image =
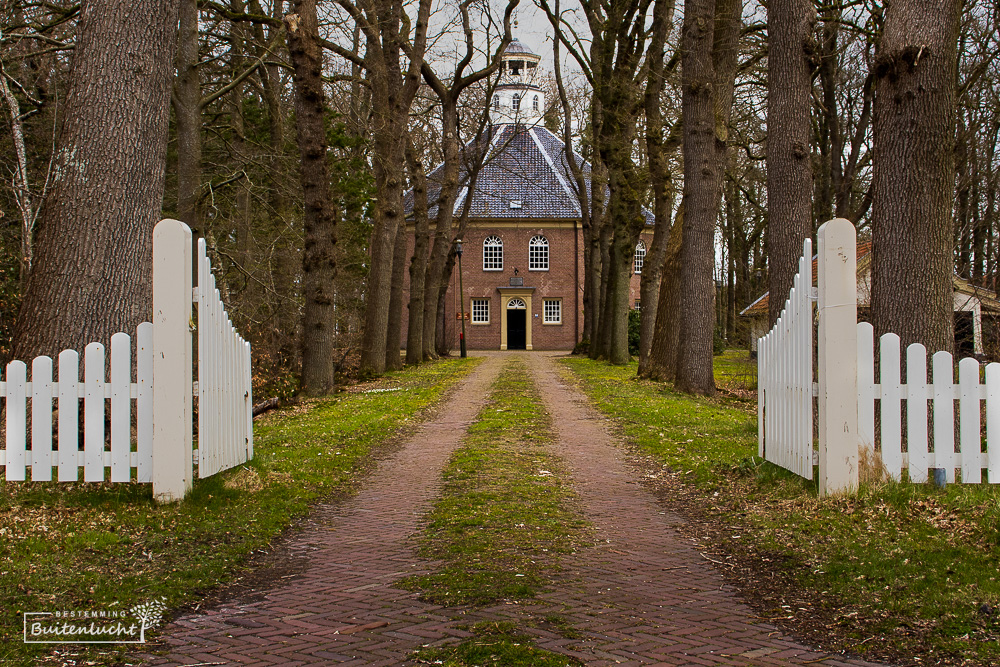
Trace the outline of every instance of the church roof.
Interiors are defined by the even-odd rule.
[[[467,194],[468,167],[476,156],[486,155],[477,179],[470,208],[470,218],[505,219],[580,219],[581,215],[575,180],[567,162],[563,142],[545,127],[503,124],[484,134],[477,147],[473,141],[464,148],[459,191],[454,210],[456,216],[461,214]],[[439,195],[443,169],[441,164],[428,174],[427,194],[430,205],[429,218],[436,219],[438,210],[435,201]],[[590,167],[579,154],[574,153],[589,187],[590,183]],[[405,199],[405,213],[408,218],[414,209],[412,191],[407,191]],[[652,222],[653,215],[646,211],[647,224]]]

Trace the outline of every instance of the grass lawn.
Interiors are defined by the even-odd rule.
[[[351,387],[349,391],[265,416],[255,423],[255,459],[246,465],[196,482],[193,493],[181,503],[160,507],[152,501],[151,485],[126,484],[0,483],[0,647],[0,664],[32,664],[49,652],[45,645],[27,645],[22,642],[22,612],[66,610],[126,610],[139,603],[161,598],[172,608],[192,602],[209,590],[229,580],[255,552],[264,551],[272,540],[307,512],[310,504],[322,498],[352,494],[379,447],[419,419],[418,412],[434,404],[447,389],[479,363],[479,359],[441,361],[389,374],[376,382]],[[117,657],[88,650],[82,657],[104,665]],[[80,645],[63,645],[79,653]]]
[[[630,443],[670,468],[667,476],[676,489],[692,491],[704,525],[694,530],[711,536],[710,543],[761,572],[777,572],[773,591],[756,589],[754,596],[770,617],[810,636],[829,648],[911,664],[996,664],[1000,657],[1000,491],[988,485],[952,485],[943,490],[927,485],[869,483],[854,497],[819,500],[815,485],[757,458],[756,403],[724,395],[710,400],[679,394],[667,386],[636,379],[634,363],[622,368],[575,357],[565,362],[599,409],[615,420]],[[734,381],[733,354],[716,357],[717,384]]]

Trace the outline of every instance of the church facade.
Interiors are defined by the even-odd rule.
[[[576,183],[568,166],[563,142],[540,124],[545,107],[545,92],[534,83],[540,58],[515,39],[504,53],[500,78],[490,105],[491,126],[484,145],[486,152],[471,195],[469,219],[462,241],[461,275],[456,264],[448,289],[443,331],[454,349],[458,347],[463,309],[468,349],[570,350],[580,341],[583,331],[584,242],[579,201],[575,191]],[[631,286],[631,303],[638,307],[639,282],[646,248],[651,240],[651,228],[636,247]],[[464,183],[455,204],[456,223],[470,193]],[[433,186],[441,166],[428,174],[428,200],[433,202],[439,187]],[[437,213],[433,203],[430,212],[432,230]],[[413,226],[407,228],[412,257]],[[412,213],[412,197],[407,197],[407,216]],[[578,157],[589,182],[589,167]],[[404,303],[410,298],[406,278]],[[408,318],[404,308],[404,333]]]

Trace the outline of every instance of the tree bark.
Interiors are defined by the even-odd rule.
[[[334,388],[334,308],[333,281],[336,269],[334,251],[337,217],[331,200],[325,120],[326,102],[322,79],[322,56],[319,44],[316,0],[297,0],[293,6],[295,13],[286,17],[289,53],[294,68],[293,77],[295,95],[296,129],[300,155],[300,175],[304,198],[304,245],[302,258],[304,303],[302,318],[302,391],[310,396],[327,393]]]
[[[735,77],[742,8],[741,0],[690,0],[691,16],[686,11],[683,37],[686,47],[682,58],[685,182],[685,226],[681,250],[681,314],[675,387],[684,392],[709,395],[715,392],[713,369],[713,336],[715,323],[714,254],[714,234],[719,212]]]
[[[644,102],[646,118],[646,150],[649,173],[653,194],[653,210],[655,222],[653,238],[644,260],[640,282],[640,330],[638,372],[640,377],[649,361],[658,309],[658,297],[663,263],[669,238],[673,198],[673,183],[667,162],[660,97],[664,88],[664,62],[666,38],[672,20],[673,2],[661,9],[657,6],[651,45],[647,55],[649,59],[647,80]]]
[[[684,208],[682,202],[671,228],[662,266],[655,327],[649,358],[641,373],[642,377],[663,382],[673,382],[675,378],[678,354],[681,313],[681,288],[680,283],[681,253],[684,230]]]
[[[420,0],[417,9],[412,42],[405,49],[409,62],[404,72],[402,61],[405,41],[409,40],[409,20],[404,21],[404,9],[400,0],[375,0],[365,7],[365,15],[348,0],[339,0],[340,6],[362,23],[367,45],[366,60],[372,94],[373,148],[373,170],[376,198],[370,248],[371,263],[368,276],[361,347],[360,371],[364,375],[379,375],[385,371],[385,356],[395,239],[397,230],[403,222],[403,200],[405,153],[405,139],[410,108],[420,82],[420,71],[423,63],[431,1]]]
[[[408,142],[406,154],[413,186],[414,210],[414,250],[409,269],[409,294],[406,363],[415,365],[423,361],[424,305],[424,288],[428,263],[429,229],[427,183],[424,168],[411,142]]]
[[[950,0],[944,3],[927,0],[897,0],[887,5],[884,26],[875,59],[874,154],[872,221],[873,241],[871,307],[876,336],[889,332],[899,334],[903,347],[916,342],[924,344],[930,353],[954,348],[952,289],[952,207],[954,192],[954,153],[956,70],[956,46],[959,30],[960,1]]]
[[[810,158],[811,69],[807,57],[814,11],[809,0],[772,0],[768,5],[769,44],[768,51],[768,96],[766,162],[769,218],[767,240],[767,252],[769,267],[769,317],[772,324],[779,316],[795,275],[804,239],[811,234],[812,200],[813,186]]]
[[[67,347],[81,351],[91,340],[109,344],[111,334],[121,331],[132,333],[141,321],[151,318],[151,230],[160,217],[163,198],[172,64],[176,45],[177,1],[138,0],[126,4],[97,0],[85,0],[80,4],[78,29],[62,128],[56,146],[54,184],[40,212],[33,261],[12,342],[15,357],[28,360],[39,354],[54,356]]]
[[[385,368],[389,370],[398,370],[403,368],[403,362],[401,354],[403,296],[403,281],[406,270],[407,236],[405,223],[399,225],[395,240],[387,332]]]
[[[177,214],[179,219],[186,223],[192,228],[194,237],[203,236],[206,232],[202,229],[198,206],[202,176],[202,142],[201,85],[197,68],[199,61],[199,33],[198,26],[199,14],[196,0],[180,0],[179,15],[178,44],[176,58],[177,77],[174,84],[173,99],[176,126],[177,146]]]

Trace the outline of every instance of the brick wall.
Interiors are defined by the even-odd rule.
[[[522,223],[506,221],[498,223],[470,226],[463,240],[462,277],[465,296],[465,311],[470,313],[472,299],[489,299],[489,324],[473,324],[470,314],[466,321],[467,349],[499,349],[501,344],[501,304],[505,297],[499,288],[508,288],[517,268],[517,277],[522,278],[524,288],[532,288],[530,312],[526,314],[531,331],[532,350],[570,350],[578,342],[583,330],[583,237],[577,221],[527,221]],[[458,269],[457,264],[449,288],[445,318],[446,332],[455,349],[459,348],[460,323],[456,315],[460,309],[458,298]],[[503,240],[503,271],[483,271],[483,241],[491,235]],[[530,240],[536,236],[546,237],[549,248],[549,267],[547,271],[529,270],[528,252]],[[561,324],[545,324],[543,307],[545,299],[561,301]],[[639,275],[632,275],[630,304],[634,304],[639,294]],[[404,305],[403,320],[403,344],[405,348],[408,312]],[[407,273],[404,285],[404,304],[409,301],[409,277]],[[409,248],[408,256],[412,256],[413,232],[409,229]],[[647,247],[651,244],[651,235],[643,234]]]

